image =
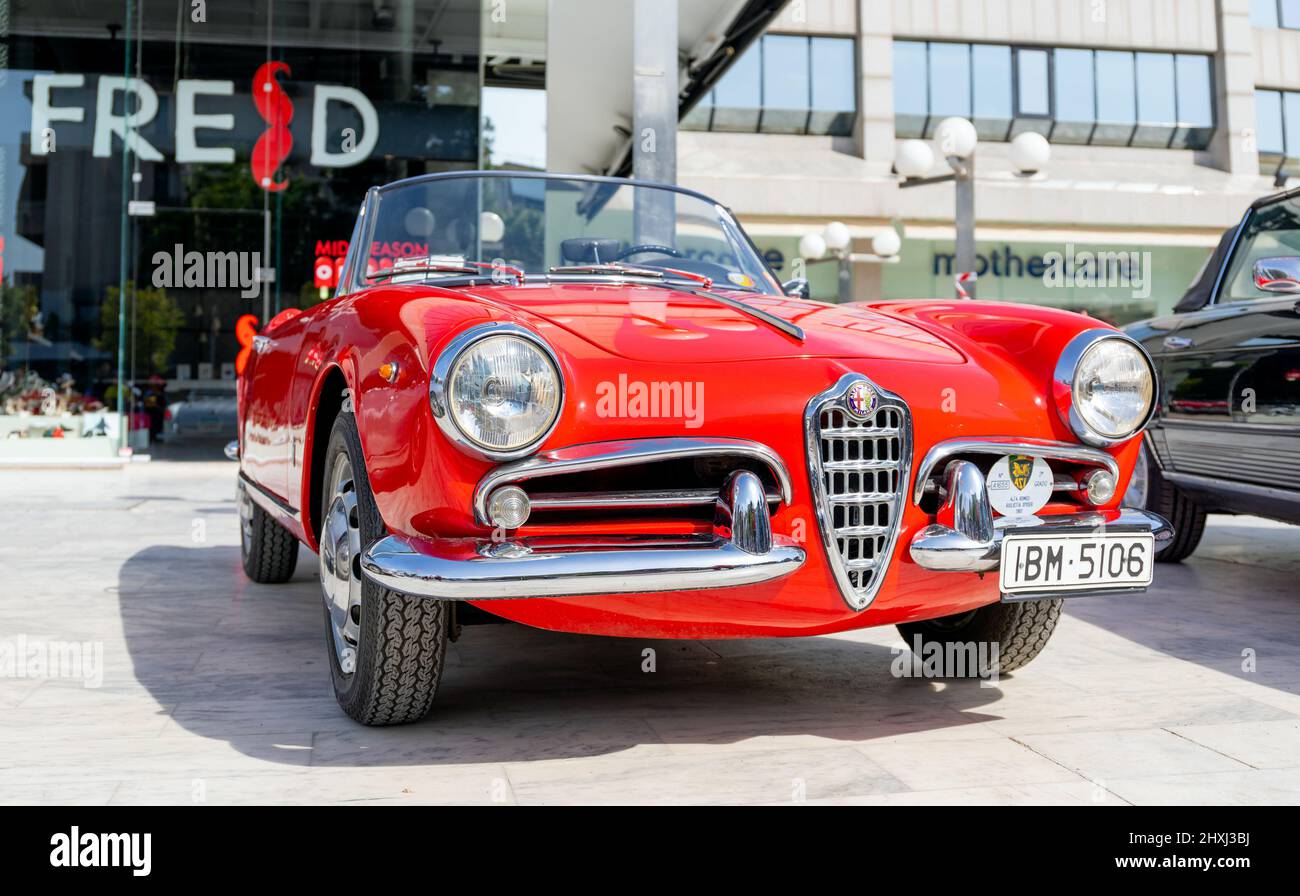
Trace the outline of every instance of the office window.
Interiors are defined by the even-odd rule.
[[[981,139],[1000,141],[1006,140],[1013,114],[1012,67],[1011,47],[992,45],[973,45],[972,53],[973,89],[972,93],[973,121]]]
[[[855,42],[848,39],[815,37],[811,41],[811,113],[808,124],[808,133],[846,135],[851,133],[856,107]]]
[[[1208,55],[1059,48],[1050,49],[939,42],[897,41],[894,45],[896,132],[900,137],[931,136],[938,122],[948,115],[971,117],[982,140],[1005,141],[1024,131],[1035,131],[1058,143],[1204,149],[1214,131],[1214,86],[1212,61]]]
[[[762,105],[762,43],[754,43],[746,50],[719,81],[713,92],[713,112],[711,129],[717,131],[757,131]]]
[[[856,82],[855,43],[853,39],[770,34],[750,46],[681,124],[684,129],[698,130],[843,135],[851,134],[856,111]]]
[[[895,41],[893,45],[893,74],[896,135],[903,138],[918,138],[924,136],[928,110],[927,46],[925,42]]]
[[[1023,131],[1035,131],[1047,136],[1051,131],[1050,71],[1048,51],[1032,49],[1017,49],[1015,53],[1016,67],[1015,81],[1017,90],[1016,116],[1011,133],[1012,137]]]
[[[971,91],[970,46],[966,44],[931,43],[929,47],[929,108],[930,116],[926,136],[931,136],[939,121],[950,116],[971,117]]]
[[[1278,0],[1251,0],[1250,16],[1252,25],[1259,28],[1279,28]]]
[[[1096,118],[1096,92],[1093,74],[1093,52],[1088,50],[1068,49],[1056,49],[1052,55],[1055,67],[1054,92],[1056,125],[1052,129],[1050,140],[1060,143],[1089,143]]]
[[[1251,24],[1258,28],[1275,28],[1300,29],[1300,0],[1251,0],[1250,13]]]
[[[768,35],[762,40],[763,61],[762,68],[763,90],[763,110],[761,131],[780,133],[802,133],[806,127],[810,101],[810,75],[809,42],[807,38],[793,35]]]
[[[1208,144],[1214,121],[1213,105],[1212,66],[1210,57],[1190,54],[1179,54],[1175,58],[1178,127],[1175,132],[1172,145],[1178,148],[1202,147]]]
[[[1107,145],[1128,145],[1132,138],[1137,120],[1136,87],[1136,76],[1134,55],[1128,52],[1098,51],[1095,58],[1097,101],[1097,126],[1093,136],[1093,143]]]
[[[1168,146],[1173,136],[1177,117],[1176,81],[1175,76],[1174,58],[1171,54],[1159,53],[1136,53],[1138,127],[1134,133],[1133,145],[1141,146],[1162,147]]]
[[[1280,27],[1290,29],[1300,29],[1300,0],[1280,0],[1279,5],[1279,21]]]
[[[1273,90],[1256,90],[1257,125],[1257,147],[1260,155],[1282,156],[1285,151],[1282,92]]]

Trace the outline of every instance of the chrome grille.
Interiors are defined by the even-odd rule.
[[[859,611],[870,604],[888,567],[898,529],[911,463],[911,422],[907,406],[899,397],[881,389],[862,376],[854,374],[842,378],[834,387],[811,401],[806,418],[809,463],[819,527],[845,601]],[[876,407],[864,417],[850,411],[845,397],[857,383],[866,383],[877,393]]]

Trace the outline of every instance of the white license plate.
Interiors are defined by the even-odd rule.
[[[1001,550],[1000,579],[1001,592],[1008,595],[1042,592],[1077,592],[1148,587],[1153,580],[1154,558],[1154,536],[1149,533],[1115,533],[1041,534],[1026,533],[1005,535]]]

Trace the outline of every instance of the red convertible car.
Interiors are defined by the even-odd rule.
[[[448,638],[476,610],[548,630],[643,638],[712,638],[814,635],[893,623],[913,645],[991,642],[1004,673],[1033,659],[1053,633],[1063,595],[1138,592],[1151,583],[1153,554],[1173,535],[1165,520],[1143,509],[1119,507],[1157,396],[1153,363],[1134,340],[1083,315],[1006,303],[930,300],[831,305],[808,301],[806,282],[780,284],[727,208],[688,189],[611,178],[468,172],[416,177],[369,190],[359,214],[333,300],[281,315],[256,336],[239,384],[239,494],[244,569],[258,583],[290,579],[301,542],[317,552],[328,654],[339,704],[366,725],[409,722],[429,712],[443,670]]]

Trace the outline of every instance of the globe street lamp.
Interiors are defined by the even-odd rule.
[[[952,170],[948,175],[928,176],[934,164],[934,153],[928,143],[914,139],[902,141],[896,152],[894,170],[903,178],[900,189],[939,183],[953,182],[955,186],[955,222],[957,281],[957,297],[974,297],[975,290],[974,281],[976,270],[974,166],[978,135],[973,124],[965,118],[949,117],[940,122],[935,131],[934,142]],[[1042,135],[1035,132],[1023,132],[1011,142],[1009,156],[1018,176],[1029,177],[1041,170],[1050,161],[1050,145]]]
[[[851,252],[852,236],[847,225],[838,221],[831,221],[819,232],[806,233],[800,240],[798,248],[800,257],[808,264],[834,260],[838,265],[837,301],[841,303],[852,301],[852,264],[856,262],[897,263],[902,242],[893,227],[886,227],[872,238],[872,254]]]

